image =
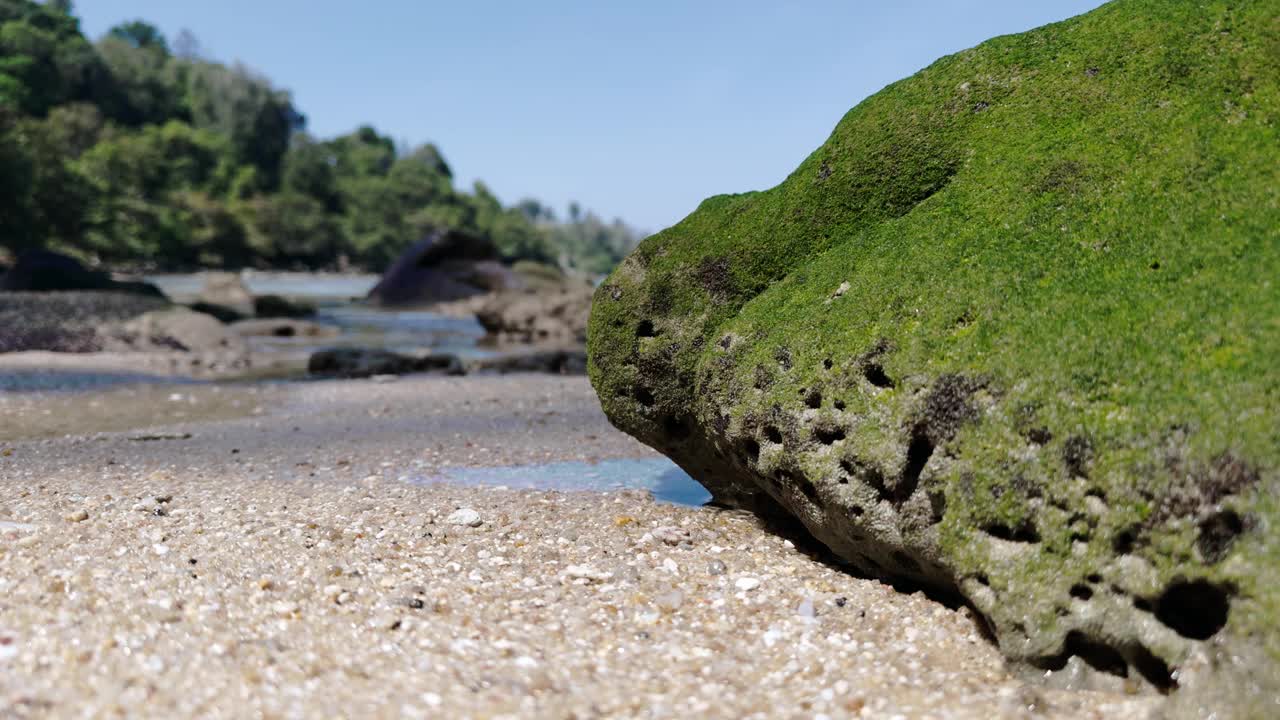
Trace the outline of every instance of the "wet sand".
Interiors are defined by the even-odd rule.
[[[93,393],[4,393],[0,401],[0,717],[1036,717],[1142,717],[1154,701],[1147,697],[1039,689],[1010,674],[967,613],[845,573],[737,513],[660,504],[640,492],[553,492],[406,483],[401,478],[453,466],[473,467],[652,456],[653,452],[608,427],[585,378],[506,376],[244,385],[155,385]]]

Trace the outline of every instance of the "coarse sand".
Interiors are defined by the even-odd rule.
[[[250,385],[146,385],[77,393],[27,392],[0,396],[0,718],[56,717],[413,718],[761,717],[1143,718],[1159,699],[1150,696],[1048,689],[1012,674],[967,611],[849,574],[737,512],[659,504],[640,491],[566,493],[404,482],[401,476],[443,468],[653,456],[652,452],[608,426],[585,379],[529,375]]]

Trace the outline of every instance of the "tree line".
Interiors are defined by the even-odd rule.
[[[435,144],[404,149],[369,125],[331,140],[312,137],[289,92],[242,65],[228,65],[202,57],[193,35],[184,32],[173,44],[155,27],[141,20],[120,24],[94,43],[85,37],[69,0],[0,0],[0,247],[14,254],[33,248],[57,249],[106,266],[175,270],[201,268],[382,269],[406,247],[436,228],[450,227],[492,240],[508,258],[538,260],[593,274],[606,272],[634,246],[640,235],[621,221],[607,222],[573,204],[564,219],[534,199],[506,206],[480,181],[469,192],[455,187],[450,167]]]

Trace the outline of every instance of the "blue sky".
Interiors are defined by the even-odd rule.
[[[120,21],[142,17],[160,27],[172,40],[183,27],[195,32],[206,55],[225,61],[242,61],[291,91],[313,134],[331,137],[366,123],[408,143],[435,142],[441,147],[461,186],[481,177],[505,202],[533,196],[562,210],[569,201],[653,231],[678,221],[708,195],[767,188],[779,182],[826,138],[843,114],[864,97],[944,56],[996,35],[1017,32],[1079,14],[1102,4],[1099,0],[814,0],[795,2],[695,0],[498,2],[494,0],[368,0],[359,3],[318,0],[78,0],[84,31],[95,38]]]

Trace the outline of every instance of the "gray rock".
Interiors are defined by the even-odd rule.
[[[510,352],[491,357],[472,360],[466,366],[467,372],[486,372],[502,374],[521,372],[536,372],[567,375],[580,375],[586,373],[586,350],[572,349],[570,350],[537,350]]]
[[[358,378],[426,372],[441,372],[452,375],[464,374],[465,370],[461,362],[456,356],[447,354],[435,354],[423,356],[410,356],[374,348],[332,348],[314,352],[308,360],[308,372],[313,375],[325,377]]]
[[[127,322],[104,329],[104,349],[125,352],[186,352],[195,356],[195,363],[209,369],[235,369],[248,367],[250,363],[249,349],[245,340],[231,331],[214,317],[184,308],[174,308],[165,310],[148,312]]]
[[[313,317],[316,313],[317,308],[314,304],[307,302],[302,302],[277,295],[268,294],[253,297],[254,313],[258,318],[290,318],[297,319]]]
[[[255,303],[253,295],[238,274],[226,272],[210,272],[204,274],[204,284],[199,299],[200,303],[225,309],[244,317],[252,317],[255,313]]]
[[[563,288],[552,291],[503,293],[489,296],[476,313],[476,318],[490,336],[502,342],[529,343],[584,344],[586,340],[586,328],[590,310],[592,289],[584,285]]]

